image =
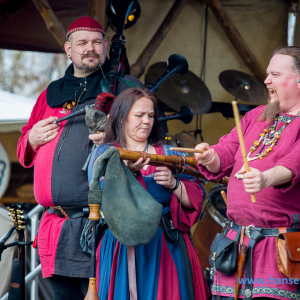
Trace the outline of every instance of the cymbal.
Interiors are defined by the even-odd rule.
[[[211,109],[212,102],[210,93],[206,86],[200,78],[190,71],[189,71],[184,75],[173,75],[165,81],[160,84],[157,92],[155,93],[159,99],[167,106],[173,110],[177,111],[184,105],[190,107],[193,111],[194,115],[202,114],[207,112]],[[159,62],[154,64],[149,68],[145,77],[145,84],[147,85],[151,82],[155,82],[165,71],[167,67],[167,63],[163,62]]]
[[[219,76],[219,80],[224,89],[234,96],[238,99],[252,103],[262,103],[268,99],[268,93],[266,88],[262,82],[248,74],[240,71],[234,70],[228,70],[221,72]]]

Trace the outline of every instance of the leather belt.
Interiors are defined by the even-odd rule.
[[[271,228],[257,227],[253,225],[248,225],[250,226],[245,226],[245,234],[249,239],[252,231],[254,230],[259,232],[265,237],[267,237],[278,236],[279,232],[279,229],[277,228]],[[239,225],[233,221],[229,221],[229,227],[236,231],[238,231],[238,230],[241,225]],[[286,228],[287,232],[299,232],[300,230],[300,228]]]
[[[89,207],[67,207],[55,206],[51,206],[48,208],[48,212],[56,215],[61,218],[75,218],[84,217],[84,216],[88,217],[89,213]]]
[[[269,228],[257,227],[253,225],[248,225],[250,226],[245,226],[244,232],[246,236],[250,239],[247,249],[246,263],[245,278],[252,279],[252,259],[253,249],[256,242],[267,237],[276,236],[280,233],[278,228]],[[252,300],[252,284],[250,280],[245,281],[245,300]],[[228,227],[232,228],[234,231],[238,231],[241,226],[243,225],[239,225],[233,221],[229,221]],[[289,232],[299,232],[300,228],[287,228],[286,231]]]

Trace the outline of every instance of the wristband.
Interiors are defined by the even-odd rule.
[[[171,192],[172,192],[178,188],[180,182],[179,179],[176,178],[176,183],[174,188],[168,190]]]

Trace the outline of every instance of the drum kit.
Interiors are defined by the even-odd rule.
[[[166,111],[171,112],[178,112],[178,119],[182,119],[180,112],[183,107],[190,108],[194,116],[196,116],[208,113],[221,112],[226,118],[233,117],[233,115],[231,103],[217,102],[212,102],[211,94],[203,81],[191,71],[187,71],[184,75],[174,75],[164,82],[160,84],[159,88],[155,93],[159,100],[159,114],[163,116]],[[219,77],[219,81],[223,88],[236,98],[251,103],[251,105],[242,104],[238,104],[239,113],[243,115],[255,107],[255,104],[261,103],[267,100],[268,94],[267,90],[263,84],[257,79],[246,73],[234,70],[227,70],[220,73]],[[166,124],[164,128],[167,143],[173,146],[194,148],[199,143],[195,136],[200,131],[196,129],[194,137],[190,132],[183,131],[173,136],[169,133]],[[167,67],[167,62],[158,62],[150,66],[145,77],[145,85],[157,80]],[[183,153],[186,157],[194,154]],[[186,124],[188,122],[181,120]]]
[[[194,116],[196,116],[208,113],[221,112],[225,118],[233,118],[233,112],[231,103],[217,102],[212,102],[211,94],[202,80],[191,71],[187,71],[186,75],[174,75],[161,84],[157,92],[155,93],[159,100],[159,114],[163,116],[166,111],[171,112],[180,110],[184,106],[189,107],[192,111]],[[204,210],[193,235],[194,244],[198,251],[198,256],[201,262],[203,270],[209,267],[208,258],[210,253],[208,245],[210,245],[217,232],[221,232],[227,221],[226,212],[226,204],[223,199],[220,192],[227,190],[227,185],[216,184],[209,192],[206,199]],[[219,77],[219,81],[223,88],[237,99],[243,100],[251,104],[238,104],[239,113],[242,115],[254,108],[259,104],[264,102],[268,99],[268,94],[267,90],[262,82],[248,74],[235,70],[227,70],[220,73]],[[163,126],[167,143],[175,147],[193,148],[200,143],[196,138],[196,134],[199,132],[198,128],[195,132],[195,136],[185,130],[173,136],[168,131],[167,126]],[[150,66],[145,77],[145,84],[156,80],[166,67],[166,63],[158,62]],[[185,156],[193,156],[193,153],[184,153]]]

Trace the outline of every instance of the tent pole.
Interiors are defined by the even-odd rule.
[[[158,29],[152,38],[138,58],[136,62],[131,66],[131,71],[130,75],[135,76],[133,77],[139,78],[144,72],[147,64],[161,43],[170,29],[180,13],[184,6],[187,0],[176,0],[167,15]]]
[[[256,78],[263,82],[266,76],[265,70],[262,67],[244,40],[232,21],[228,14],[224,9],[220,1],[218,0],[205,0],[206,4],[207,4],[214,14],[217,20],[222,27],[236,50],[242,59],[245,64],[251,71]]]
[[[99,22],[102,27],[105,28],[106,9],[106,0],[90,0],[89,7],[89,16]]]
[[[46,24],[47,28],[52,34],[55,38],[61,47],[64,49],[64,44],[66,41],[66,32],[61,23],[56,16],[53,11],[47,0],[32,0],[35,5],[43,18]]]

